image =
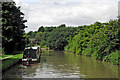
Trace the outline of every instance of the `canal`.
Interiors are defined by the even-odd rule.
[[[6,78],[118,78],[118,66],[110,64],[106,62],[102,62],[98,60],[95,60],[90,57],[89,57],[78,55],[72,54],[74,53],[59,51],[53,51],[49,52],[43,52],[42,58],[41,59],[41,63],[33,64],[32,65],[27,67],[28,66],[23,66],[22,64],[18,64],[12,67],[1,75],[3,76],[1,77]]]

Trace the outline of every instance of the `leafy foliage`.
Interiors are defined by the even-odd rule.
[[[74,35],[76,35],[77,28],[75,27],[66,27],[66,25],[64,24],[59,25],[61,26],[56,27],[50,26],[52,27],[45,27],[41,26],[36,33],[31,31],[26,34],[29,36],[31,37],[29,38],[35,38],[35,42],[38,43],[40,43],[40,46],[43,46],[41,47],[46,46],[50,48],[50,49],[59,50],[64,50],[64,47],[67,45],[70,38],[70,37],[74,37]],[[32,36],[33,33],[35,36]]]
[[[104,56],[106,57],[102,60],[105,61],[115,64],[120,64],[119,57],[120,51],[116,51],[106,56]]]
[[[118,61],[118,54],[120,50],[120,19],[118,16],[118,19],[114,20],[110,20],[109,22],[103,23],[99,22],[95,22],[95,23],[88,26],[87,25],[75,27],[66,27],[66,25],[64,24],[59,25],[61,26],[55,27],[40,27],[38,31],[35,34],[35,40],[40,43],[40,44],[42,47],[45,46],[49,47],[50,49],[59,50],[63,50],[70,51],[76,54],[80,54],[84,55],[91,56],[95,59],[103,60],[106,61],[110,62],[114,64],[119,64]]]
[[[26,40],[24,36],[23,36],[25,32],[24,30],[26,27],[24,24],[26,21],[23,16],[24,14],[20,11],[20,7],[16,7],[15,2],[3,2],[2,5],[2,19],[1,17],[2,23],[1,22],[2,26],[2,45],[4,50],[6,54],[8,54],[12,52],[19,51],[23,50],[25,48]]]
[[[70,39],[70,43],[65,47],[65,50],[68,50],[78,54],[89,55],[89,56],[93,56],[93,58],[103,60],[103,59],[105,60],[107,59],[106,56],[109,57],[110,60],[107,61],[111,62],[115,64],[118,64],[118,60],[117,57],[118,59],[118,54],[120,50],[120,28],[119,23],[120,19],[116,19],[118,20],[111,20],[107,23],[103,23],[97,22],[89,26],[79,26],[80,30],[79,34],[75,36],[72,40],[72,42]]]
[[[75,35],[74,32],[75,32],[74,28],[70,27],[59,27],[53,30],[53,31],[49,33],[49,37],[47,39],[48,44],[46,45],[50,47],[50,49],[59,50],[64,50],[64,48],[68,43],[69,38],[70,36],[74,36]]]

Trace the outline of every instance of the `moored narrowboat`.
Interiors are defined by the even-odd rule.
[[[29,47],[25,49],[23,55],[22,61],[23,65],[29,65],[33,63],[39,63],[40,61],[41,54],[41,50],[40,47]]]

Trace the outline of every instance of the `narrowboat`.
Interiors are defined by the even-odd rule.
[[[29,47],[25,49],[23,55],[22,61],[23,65],[27,65],[27,66],[33,63],[39,63],[40,61],[41,54],[41,50],[40,47]]]

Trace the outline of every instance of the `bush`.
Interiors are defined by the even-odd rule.
[[[119,56],[120,52],[120,51],[116,51],[106,56],[105,57],[103,60],[104,61],[110,62],[111,63],[120,65],[119,57],[120,58]]]

